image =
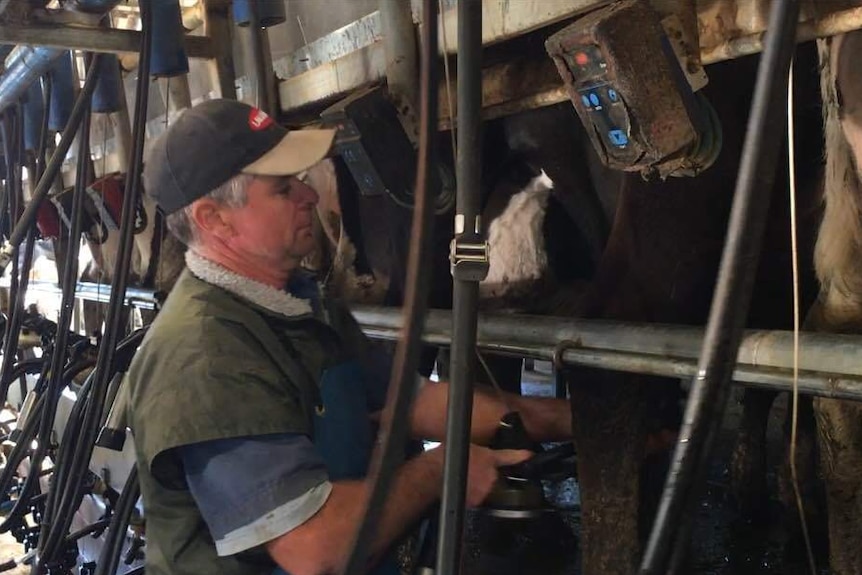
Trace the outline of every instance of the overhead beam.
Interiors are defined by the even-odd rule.
[[[25,26],[10,24],[0,24],[0,44],[43,46],[62,49],[107,53],[139,53],[141,38],[141,33],[137,31],[116,29],[75,28],[64,26],[42,24]],[[192,58],[210,59],[216,55],[211,39],[209,37],[185,35],[184,46],[187,55]]]
[[[386,76],[382,40],[378,40],[305,72],[283,79],[279,87],[281,109],[288,114],[345,96],[355,89],[381,81]],[[767,5],[759,0],[737,0],[715,3],[734,14],[741,11],[745,15],[728,27],[728,16],[723,12],[705,11],[699,14],[701,29],[701,57],[704,65],[761,52],[766,20],[753,17],[753,11]],[[576,15],[602,4],[604,0],[563,0],[544,2],[529,0],[510,2],[483,0],[485,23],[482,40],[488,45],[510,39]],[[483,92],[488,98],[483,97],[483,117],[490,118],[561,102],[569,99],[560,79],[549,85],[545,66],[539,66],[542,70],[527,70],[529,74],[543,76],[539,82],[517,82],[505,65],[483,70]],[[807,19],[799,24],[798,42],[835,35],[862,28],[862,7],[820,13],[817,19]],[[457,22],[450,9],[444,12],[440,26],[447,32],[447,53],[455,49],[453,27]],[[447,106],[442,105],[443,126],[448,124]],[[281,72],[298,68],[284,65],[276,68]],[[507,93],[499,88],[506,84],[512,89]],[[332,34],[346,34],[349,26]],[[324,44],[330,41],[326,37],[314,42]],[[378,38],[373,33],[368,38]]]

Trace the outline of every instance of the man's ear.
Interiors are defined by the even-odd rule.
[[[226,239],[233,235],[234,231],[227,213],[227,207],[209,198],[202,198],[192,203],[190,217],[194,222],[198,229],[205,234],[213,235],[222,239]]]

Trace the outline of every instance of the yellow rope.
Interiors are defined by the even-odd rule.
[[[799,486],[796,457],[797,453],[798,407],[799,392],[798,388],[800,347],[799,343],[800,323],[798,245],[796,198],[794,114],[793,79],[793,65],[791,65],[788,84],[788,144],[789,190],[791,236],[793,288],[793,381],[791,419],[790,462],[791,477],[811,574],[816,575],[816,568],[801,494]]]

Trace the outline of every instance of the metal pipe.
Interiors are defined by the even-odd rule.
[[[49,71],[56,60],[63,54],[64,50],[56,48],[36,48],[21,46],[8,59],[11,65],[0,78],[0,112],[19,100],[29,88],[32,83]]]
[[[192,104],[190,92],[190,88],[187,74],[182,74],[177,76],[165,78],[159,82],[159,88],[164,102],[165,100],[169,116],[173,116],[186,109],[191,108]]]
[[[800,23],[796,33],[796,41],[802,43],[818,38],[823,38],[842,34],[862,28],[862,7],[857,7],[824,15],[817,18]],[[758,32],[732,39],[712,47],[704,48],[701,53],[701,58],[704,64],[714,63],[750,55],[763,51],[765,32]]]
[[[82,12],[98,14],[103,14],[115,8],[120,2],[120,0],[72,0],[70,8]]]
[[[407,269],[404,304],[405,314],[404,327],[395,352],[386,404],[381,421],[381,442],[372,459],[369,472],[370,492],[350,553],[345,573],[353,575],[366,572],[368,555],[396,471],[402,461],[409,429],[410,411],[416,390],[415,381],[422,344],[421,338],[427,308],[431,269],[426,263],[431,251],[434,232],[434,199],[437,195],[437,128],[438,104],[437,97],[437,28],[428,26],[423,36],[421,123],[421,132],[417,165],[415,197]],[[436,20],[437,0],[423,0],[423,13],[427,19]]]
[[[240,32],[245,41],[246,63],[247,69],[253,70],[256,82],[255,106],[274,117],[278,110],[274,75],[267,31],[260,25],[257,1],[249,1],[248,6],[249,25],[240,28]]]
[[[487,249],[484,250],[484,265],[476,266],[472,257],[465,257],[472,246],[486,245],[480,218],[481,160],[482,0],[459,0],[458,5],[458,36],[457,79],[458,138],[456,168],[457,190],[455,225],[455,237],[452,243],[453,307],[453,330],[450,371],[451,377],[448,399],[444,480],[440,514],[440,531],[436,569],[436,573],[457,573],[460,565],[471,425],[479,281],[487,275]]]
[[[206,11],[205,32],[207,37],[211,39],[214,50],[213,56],[208,63],[211,75],[215,79],[213,83],[219,87],[219,93],[222,98],[236,99],[235,72],[233,53],[234,40],[230,23],[230,7],[227,1],[204,0]]]
[[[137,53],[142,41],[141,32],[115,28],[82,28],[65,25],[42,24],[36,25],[0,24],[0,37],[5,42],[47,47],[63,50],[78,50],[102,53]],[[217,48],[207,36],[186,35],[183,39],[183,46],[189,58],[207,59],[214,57]]]
[[[772,189],[785,125],[783,100],[787,95],[788,76],[795,46],[795,35],[799,12],[799,0],[784,0],[772,4],[764,53],[760,63],[724,251],[705,335],[697,376],[693,382],[677,444],[651,535],[640,568],[641,575],[657,575],[675,571],[690,537],[689,525],[692,507],[696,502],[726,406],[729,386],[753,291],[755,273],[761,250],[771,196],[767,191]]]
[[[106,303],[110,301],[112,288],[108,285],[89,282],[78,282],[75,288],[76,299]],[[158,299],[154,290],[130,287],[126,289],[125,304],[132,305],[144,309],[154,309],[158,304]],[[32,280],[29,286],[30,291],[56,295],[62,295],[62,291],[56,283],[39,280]],[[5,287],[4,283],[0,283],[0,287]]]
[[[504,344],[528,347],[553,346],[562,341],[578,342],[581,349],[611,351],[622,353],[697,360],[705,334],[702,328],[661,324],[636,323],[518,314],[480,314],[477,336],[480,345],[493,347]],[[800,369],[804,371],[829,372],[862,377],[862,338],[853,335],[806,332],[801,334],[800,344],[803,351],[800,358]],[[793,365],[792,333],[786,331],[746,330],[739,348],[737,363],[755,368],[791,369]],[[398,308],[355,306],[351,310],[359,323],[367,330],[396,330],[400,328],[400,317]],[[447,310],[432,310],[427,315],[425,323],[425,337],[452,337],[452,313]]]
[[[564,346],[558,356],[564,365],[585,367],[672,378],[688,378],[697,375],[697,359],[597,349]],[[862,401],[862,376],[837,372],[804,371],[800,374],[799,387],[801,393],[828,398]],[[755,366],[739,363],[736,367],[733,376],[734,383],[762,389],[778,391],[790,391],[793,383],[793,370],[761,366]],[[553,361],[560,342],[549,339],[541,345],[495,339],[485,340],[480,336],[477,342],[477,348],[499,355]],[[372,339],[397,340],[399,331],[388,328],[362,325],[364,333]],[[445,347],[451,345],[451,330],[444,333],[426,333],[423,339],[426,343]],[[857,344],[862,352],[862,341]],[[828,347],[829,343],[825,342],[821,345]]]
[[[398,111],[402,123],[411,141],[415,141],[417,134],[415,111],[418,100],[417,61],[415,33],[410,4],[401,0],[379,0],[380,21],[386,60],[386,74],[388,91]]]

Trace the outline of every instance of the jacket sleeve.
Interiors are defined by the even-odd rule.
[[[220,439],[285,433],[307,435],[311,432],[306,414],[311,409],[304,405],[296,388],[264,352],[256,336],[242,327],[207,317],[185,332],[151,332],[133,361],[128,374],[130,389],[129,421],[140,457],[149,467],[153,475],[166,485],[182,479],[181,467],[176,457],[168,456],[177,447]]]

